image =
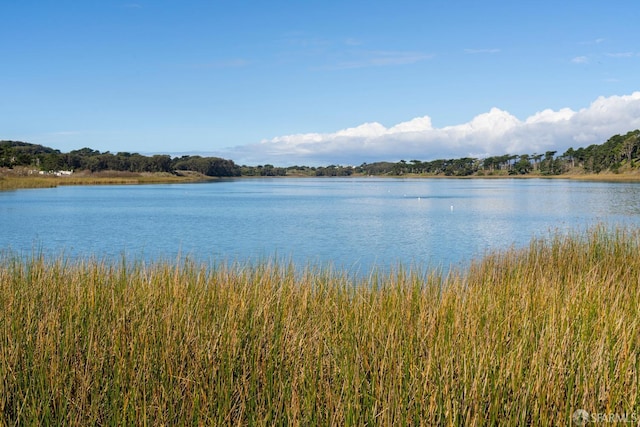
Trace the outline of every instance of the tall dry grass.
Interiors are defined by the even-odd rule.
[[[0,175],[0,190],[28,189],[39,188],[50,188],[67,185],[121,185],[142,184],[165,183],[180,183],[204,181],[214,179],[202,175],[185,173],[181,175],[174,175],[167,173],[138,173],[106,171],[95,173],[80,173],[69,176],[60,177],[53,175],[28,175],[10,174]]]
[[[593,414],[639,414],[640,331],[638,315],[640,304],[640,230],[606,230],[600,226],[584,235],[559,236],[533,241],[527,249],[494,253],[474,263],[467,271],[446,273],[403,270],[354,279],[328,268],[308,268],[303,272],[283,263],[205,266],[191,262],[159,263],[51,260],[36,255],[27,260],[5,253],[0,265],[0,423],[8,425],[40,424],[87,425],[240,425],[570,425],[573,412],[580,407]]]

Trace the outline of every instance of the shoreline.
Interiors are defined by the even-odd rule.
[[[53,188],[65,185],[128,185],[186,183],[199,183],[216,181],[224,178],[206,176],[196,172],[182,171],[178,174],[160,173],[136,173],[116,171],[107,171],[95,173],[83,172],[68,176],[42,175],[27,174],[26,171],[0,171],[0,191],[36,188]],[[338,178],[365,178],[370,177],[396,179],[564,179],[580,181],[634,183],[640,182],[640,173],[628,172],[626,173],[577,174],[547,175],[532,174],[522,175],[509,175],[505,174],[458,176],[410,174],[398,175],[373,175],[355,174]],[[275,177],[251,176],[229,177],[234,179],[289,178],[303,179],[308,178],[337,178],[330,176],[302,175],[298,174]]]
[[[69,176],[41,175],[26,174],[22,171],[0,173],[0,191],[9,190],[47,188],[54,188],[59,186],[82,185],[132,185],[174,183],[194,183],[215,181],[221,178],[210,177],[194,172],[186,172],[180,174],[158,173],[137,173],[114,171],[107,171],[95,173],[81,172]]]
[[[423,175],[415,174],[379,176],[379,177],[398,178],[422,178],[445,179],[509,179],[560,179],[582,181],[605,182],[640,182],[640,174],[634,173],[622,173],[620,174],[606,173],[600,174],[572,174],[550,175],[529,174],[525,175],[480,175],[458,176],[434,175]],[[370,175],[376,177],[376,175]]]

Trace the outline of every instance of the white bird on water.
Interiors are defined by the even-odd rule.
[[[450,207],[451,212],[453,212],[454,208],[454,207],[452,204]]]

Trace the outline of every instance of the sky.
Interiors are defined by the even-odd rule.
[[[465,0],[336,1],[332,0],[248,1],[238,0],[3,0],[0,4],[0,140],[17,140],[48,146],[65,152],[86,147],[103,151],[177,155],[192,154],[220,156],[244,165],[356,165],[378,161],[421,160],[559,151],[602,143],[612,136],[640,128],[640,4],[637,0],[497,1]]]

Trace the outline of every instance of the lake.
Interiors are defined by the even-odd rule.
[[[115,259],[172,260],[186,256],[204,262],[257,261],[267,259],[293,260],[298,265],[331,264],[355,274],[368,273],[374,266],[385,270],[400,263],[404,265],[435,266],[463,265],[491,250],[525,246],[534,237],[544,237],[555,231],[582,230],[599,223],[640,226],[640,184],[587,182],[555,179],[402,179],[380,178],[276,178],[223,180],[210,183],[120,186],[63,186],[51,189],[34,189],[0,192],[0,248],[25,255],[40,252],[55,256],[111,258]]]

